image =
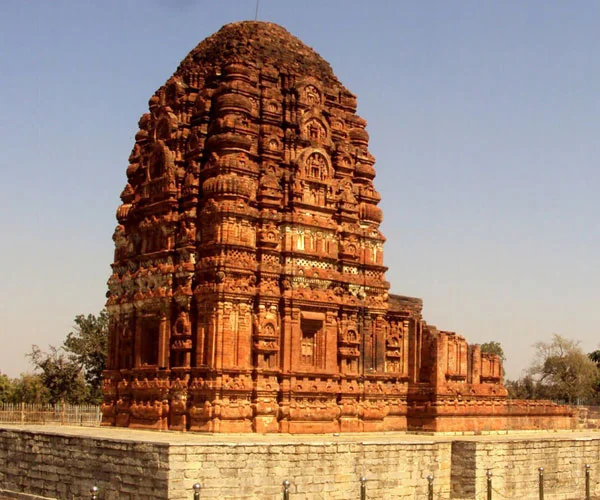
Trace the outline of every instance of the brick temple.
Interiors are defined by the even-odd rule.
[[[357,98],[341,84],[326,61],[283,28],[266,22],[243,22],[227,25],[193,49],[166,83],[149,100],[149,112],[141,117],[117,214],[113,274],[109,280],[108,307],[110,322],[108,368],[105,374],[103,424],[123,427],[218,432],[274,432],[307,433],[404,430],[449,431],[570,427],[572,410],[545,402],[507,402],[500,359],[470,344],[460,335],[437,329],[423,321],[421,299],[391,294],[384,263],[381,198],[373,184],[375,158],[370,154],[366,121],[356,114]]]

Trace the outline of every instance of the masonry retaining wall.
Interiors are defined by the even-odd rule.
[[[102,498],[111,499],[145,498],[155,500],[167,498],[169,479],[169,445],[162,443],[146,443],[49,433],[36,431],[1,429],[0,434],[0,489],[52,498],[71,499],[90,498],[89,489],[96,483],[104,492]]]
[[[15,491],[49,498],[70,499],[90,498],[89,489],[95,483],[101,490],[101,499],[192,499],[192,484],[198,482],[202,485],[201,499],[249,499],[281,500],[283,480],[291,481],[290,500],[311,499],[351,500],[360,498],[360,476],[367,477],[367,499],[427,499],[427,475],[434,474],[434,499],[439,500],[484,500],[486,496],[486,470],[493,472],[494,499],[538,500],[538,466],[545,466],[545,500],[582,499],[584,490],[584,464],[592,466],[592,494],[600,494],[600,435],[583,436],[579,434],[462,437],[456,436],[414,436],[398,433],[345,436],[261,436],[250,439],[246,436],[217,436],[131,431],[112,432],[101,429],[76,430],[2,426],[0,430],[0,493],[16,499]]]
[[[452,447],[451,499],[486,499],[487,470],[492,472],[493,499],[539,500],[539,467],[543,467],[544,496],[546,500],[560,500],[583,499],[585,490],[585,464],[591,465],[590,490],[593,497],[600,494],[600,439],[596,437],[579,437],[575,434],[572,438],[542,439],[535,437],[505,440],[483,441],[454,441]]]

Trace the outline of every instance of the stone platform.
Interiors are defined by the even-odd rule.
[[[290,480],[290,499],[360,499],[360,476],[367,477],[367,496],[370,500],[427,498],[427,475],[433,474],[435,499],[485,499],[487,469],[493,472],[494,499],[515,498],[526,500],[538,498],[538,467],[545,467],[545,500],[584,498],[584,464],[591,464],[592,495],[600,494],[600,434],[592,432],[539,432],[483,435],[415,435],[403,433],[374,433],[317,435],[201,434],[141,431],[116,428],[91,428],[0,425],[0,494],[10,498],[89,498],[89,488],[95,484],[100,488],[102,499],[192,499],[192,484],[201,483],[201,499],[282,499],[282,481]]]

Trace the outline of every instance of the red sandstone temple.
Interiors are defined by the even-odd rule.
[[[174,74],[149,100],[149,111],[140,118],[113,240],[116,247],[107,305],[110,316],[109,355],[104,387],[103,424],[136,428],[223,432],[317,432],[414,430],[421,431],[480,431],[501,429],[570,427],[571,410],[544,402],[507,402],[500,360],[454,333],[439,330],[423,321],[421,299],[390,294],[385,274],[380,196],[373,185],[375,160],[369,151],[365,120],[356,114],[357,98],[340,83],[325,60],[281,27],[263,22],[244,22],[227,25],[193,49]]]

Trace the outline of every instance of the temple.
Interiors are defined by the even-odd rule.
[[[227,25],[193,49],[166,84],[151,97],[148,111],[140,120],[117,215],[114,263],[107,296],[110,319],[109,355],[104,387],[103,424],[137,428],[221,432],[270,432],[307,433],[405,430],[424,431],[474,431],[571,427],[572,410],[546,402],[509,402],[502,381],[502,362],[453,332],[439,330],[423,321],[421,299],[391,294],[385,274],[380,196],[373,185],[375,160],[369,151],[366,121],[356,114],[357,98],[340,83],[325,60],[281,27],[267,22],[243,22]]]

